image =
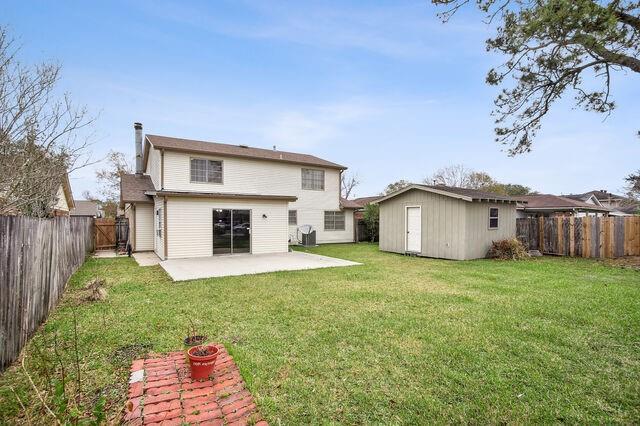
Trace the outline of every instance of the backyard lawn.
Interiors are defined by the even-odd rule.
[[[265,418],[273,424],[344,423],[445,423],[467,421],[482,423],[568,422],[575,423],[640,423],[640,272],[611,267],[590,259],[543,258],[517,262],[483,260],[459,262],[408,257],[380,252],[374,244],[328,245],[307,251],[362,262],[362,266],[211,279],[172,283],[159,266],[141,268],[131,258],[89,260],[74,276],[63,301],[26,350],[25,366],[43,391],[48,373],[42,366],[41,357],[54,358],[52,349],[55,334],[70,383],[76,379],[73,350],[74,312],[77,319],[82,395],[78,405],[89,412],[98,397],[105,396],[108,417],[116,420],[125,404],[130,361],[148,352],[179,350],[191,317],[212,340],[224,343],[237,363]],[[21,405],[25,406],[31,420],[46,417],[19,363],[0,377],[0,424],[28,421]],[[107,300],[87,303],[79,299],[80,290],[94,276],[107,279]]]

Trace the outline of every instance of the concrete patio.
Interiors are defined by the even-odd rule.
[[[289,252],[287,253],[265,254],[240,254],[200,258],[172,259],[161,262],[160,264],[174,281],[180,281],[205,278],[244,275],[280,271],[288,271],[360,265],[360,263],[324,256],[299,252]]]

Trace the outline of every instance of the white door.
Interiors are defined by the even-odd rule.
[[[406,251],[410,252],[421,253],[421,207],[406,207]]]

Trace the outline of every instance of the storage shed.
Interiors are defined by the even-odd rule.
[[[379,244],[380,250],[392,252],[438,258],[462,260],[486,257],[492,241],[516,237],[516,202],[525,202],[514,198],[486,192],[462,188],[434,185],[413,184],[376,201],[380,208],[379,227],[380,225]]]

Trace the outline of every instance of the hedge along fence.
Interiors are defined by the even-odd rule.
[[[93,218],[75,217],[59,217],[51,219],[44,219],[16,216],[0,216],[0,371],[2,371],[16,359],[32,334],[47,317],[60,298],[70,276],[83,264],[87,254],[93,251]]]
[[[612,258],[626,256],[640,256],[640,216],[626,217],[595,217],[589,216],[580,218],[572,217],[531,218],[517,219],[517,237],[531,250],[538,250],[545,254],[598,258]]]

